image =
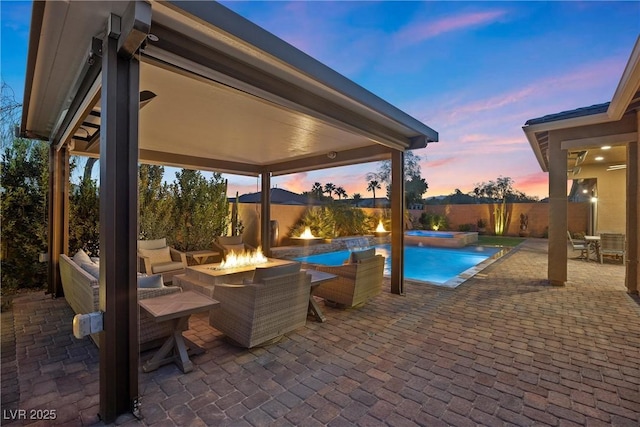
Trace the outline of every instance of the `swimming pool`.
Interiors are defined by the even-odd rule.
[[[405,279],[431,283],[441,286],[456,287],[467,279],[475,274],[501,255],[502,248],[476,246],[457,249],[432,247],[404,246]],[[296,258],[296,260],[309,263],[337,266],[342,264],[351,255],[349,250],[339,251]],[[376,253],[385,256],[385,276],[390,276],[391,246],[387,245],[375,245]]]

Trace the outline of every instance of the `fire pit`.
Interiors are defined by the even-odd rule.
[[[389,235],[390,233],[390,231],[385,230],[384,226],[381,220],[380,220],[378,225],[375,231],[374,230],[374,235],[377,237],[384,237]]]
[[[306,227],[303,233],[298,237],[290,237],[291,243],[295,245],[307,245],[320,243],[324,241],[324,238],[314,236],[311,231],[310,227]]]

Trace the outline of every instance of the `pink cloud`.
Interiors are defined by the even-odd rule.
[[[456,158],[452,156],[453,157],[448,157],[436,160],[423,162],[425,163],[420,165],[425,167],[421,168],[427,170],[430,168],[436,168],[449,165],[456,162]],[[423,173],[424,175],[424,170]]]
[[[406,26],[397,33],[395,37],[396,41],[402,45],[414,44],[440,35],[446,33],[487,24],[494,22],[499,18],[505,15],[506,11],[490,11],[486,12],[468,13],[444,18],[434,22],[426,21],[415,22]]]

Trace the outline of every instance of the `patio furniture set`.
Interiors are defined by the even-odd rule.
[[[569,231],[567,231],[568,240],[573,250],[580,251],[579,259],[583,259],[589,262],[590,254],[594,254],[595,261],[599,260],[602,265],[605,256],[617,259],[621,259],[623,264],[625,263],[625,257],[626,253],[625,246],[625,235],[618,233],[602,233],[598,235],[585,235],[583,239],[574,239]]]
[[[167,363],[175,363],[186,373],[193,368],[188,354],[199,354],[202,349],[182,336],[182,332],[187,329],[190,315],[208,311],[210,325],[224,334],[227,340],[236,345],[247,348],[266,345],[277,341],[285,334],[305,325],[308,315],[320,323],[327,320],[314,297],[322,297],[328,306],[353,307],[361,305],[381,292],[383,277],[384,257],[375,254],[374,248],[355,253],[344,266],[330,268],[287,260],[269,258],[260,264],[220,269],[221,262],[205,263],[226,258],[233,251],[238,252],[253,248],[243,243],[240,235],[216,240],[214,250],[183,253],[167,246],[166,239],[139,242],[139,256],[138,291],[140,311],[140,351],[160,347],[151,359],[146,361],[142,370],[149,372]],[[60,269],[65,297],[76,315],[99,311],[99,260],[92,259],[80,250],[72,258],[61,254]],[[97,333],[90,336],[98,346]],[[194,260],[191,266],[186,262],[189,257]]]

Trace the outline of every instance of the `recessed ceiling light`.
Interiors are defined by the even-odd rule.
[[[603,146],[600,148],[603,150],[607,150],[611,149],[611,146],[607,145]]]
[[[604,157],[602,156],[596,156],[595,159],[596,161],[600,161],[604,160]]]
[[[587,194],[588,192],[588,190],[587,189],[583,189],[582,192],[583,194]]]

